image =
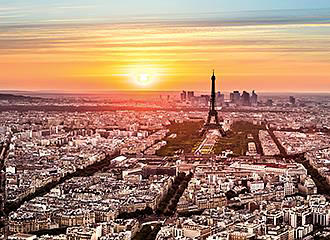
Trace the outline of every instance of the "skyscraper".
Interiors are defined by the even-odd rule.
[[[181,96],[181,100],[182,102],[187,100],[187,95],[186,91],[182,91],[181,95],[179,96]]]
[[[240,102],[240,92],[238,91],[233,91],[230,95],[230,99],[232,103],[239,104]]]
[[[251,105],[256,106],[258,102],[258,96],[253,89],[250,100],[251,104]]]
[[[291,96],[289,98],[289,102],[293,105],[295,105],[296,101],[295,97]]]
[[[216,101],[218,106],[223,106],[225,99],[225,95],[223,94],[219,91],[218,90],[216,97]]]
[[[244,106],[249,106],[250,104],[250,94],[248,92],[244,91],[243,92],[241,96],[241,104]]]
[[[188,91],[188,95],[187,98],[188,96],[188,101],[192,101],[194,97],[194,91]]]

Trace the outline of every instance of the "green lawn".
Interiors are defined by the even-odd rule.
[[[214,149],[215,154],[220,154],[222,151],[230,149],[236,156],[245,155],[247,151],[247,143],[252,140],[247,139],[247,134],[252,134],[254,140],[253,140],[256,144],[258,153],[262,153],[260,141],[258,135],[259,130],[265,129],[265,126],[261,125],[254,125],[253,123],[244,121],[237,121],[239,122],[234,122],[232,126],[230,131],[228,132],[226,137],[220,138],[215,146],[215,151]]]
[[[163,147],[157,151],[157,155],[162,156],[170,156],[182,150],[185,153],[191,153],[194,147],[198,146],[202,140],[202,136],[199,131],[203,128],[203,121],[195,122],[187,122],[189,121],[181,123],[172,123],[169,127],[170,132],[169,132],[168,136],[174,133],[177,134],[177,138],[172,138],[166,137],[167,145]]]
[[[192,153],[199,145],[202,141],[203,137],[199,131],[203,128],[204,122],[200,121],[201,122],[194,122],[172,123],[169,127],[170,132],[169,132],[168,136],[174,133],[177,134],[177,138],[172,138],[166,137],[167,145],[163,147],[157,151],[157,155],[162,156],[171,156],[177,153],[181,152],[188,153]],[[252,140],[247,139],[247,134],[252,134],[257,147],[257,152],[262,154],[262,150],[260,142],[258,135],[259,130],[265,129],[265,125],[254,125],[253,123],[244,121],[239,121],[232,124],[230,132],[229,130],[226,137],[220,138],[215,146],[214,151],[215,154],[218,154],[225,150],[229,149],[233,151],[235,156],[245,155],[247,150],[247,143]]]

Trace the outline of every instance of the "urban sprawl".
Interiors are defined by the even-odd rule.
[[[111,240],[147,239],[168,240],[172,239],[247,240],[330,239],[330,96],[274,96],[258,96],[255,91],[251,93],[234,91],[228,95],[217,93],[215,98],[221,126],[226,133],[223,137],[217,129],[203,129],[208,116],[210,96],[184,92],[167,94],[143,101],[110,101],[102,104],[90,96],[52,98],[4,96],[0,103],[0,168],[1,234],[4,239],[49,239],[66,240],[90,239]]]

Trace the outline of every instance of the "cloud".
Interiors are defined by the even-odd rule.
[[[326,66],[329,62],[330,42],[327,37],[330,33],[328,17],[309,15],[305,11],[303,16],[281,16],[277,19],[273,16],[267,19],[264,15],[252,14],[235,19],[231,16],[219,16],[218,12],[199,16],[187,16],[170,19],[165,16],[161,20],[153,17],[141,18],[135,21],[123,20],[110,22],[106,19],[98,18],[98,22],[94,22],[95,18],[80,20],[80,18],[52,19],[45,20],[39,23],[19,24],[3,27],[0,33],[0,53],[3,57],[0,63],[17,64],[34,64],[41,63],[58,65],[59,69],[66,68],[65,63],[73,64],[72,76],[113,76],[121,74],[134,65],[156,63],[160,69],[176,69],[175,73],[168,72],[167,75],[183,76],[190,72],[198,77],[208,66],[220,65],[229,75],[256,75],[275,74],[274,68],[280,66],[288,76],[291,69],[304,68],[306,73],[308,64],[313,64],[320,74],[326,74]],[[84,70],[77,71],[78,66],[85,65]],[[89,67],[90,71],[86,72]]]
[[[70,10],[75,9],[88,9],[98,7],[95,5],[78,5],[80,6],[74,5],[70,5],[72,6],[58,6],[55,8],[60,9],[66,9]]]

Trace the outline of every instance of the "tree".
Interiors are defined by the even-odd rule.
[[[153,213],[153,211],[151,207],[147,206],[144,211],[146,215],[152,215]]]
[[[225,194],[228,200],[232,199],[233,198],[238,196],[236,192],[232,190],[230,190],[225,193]]]

